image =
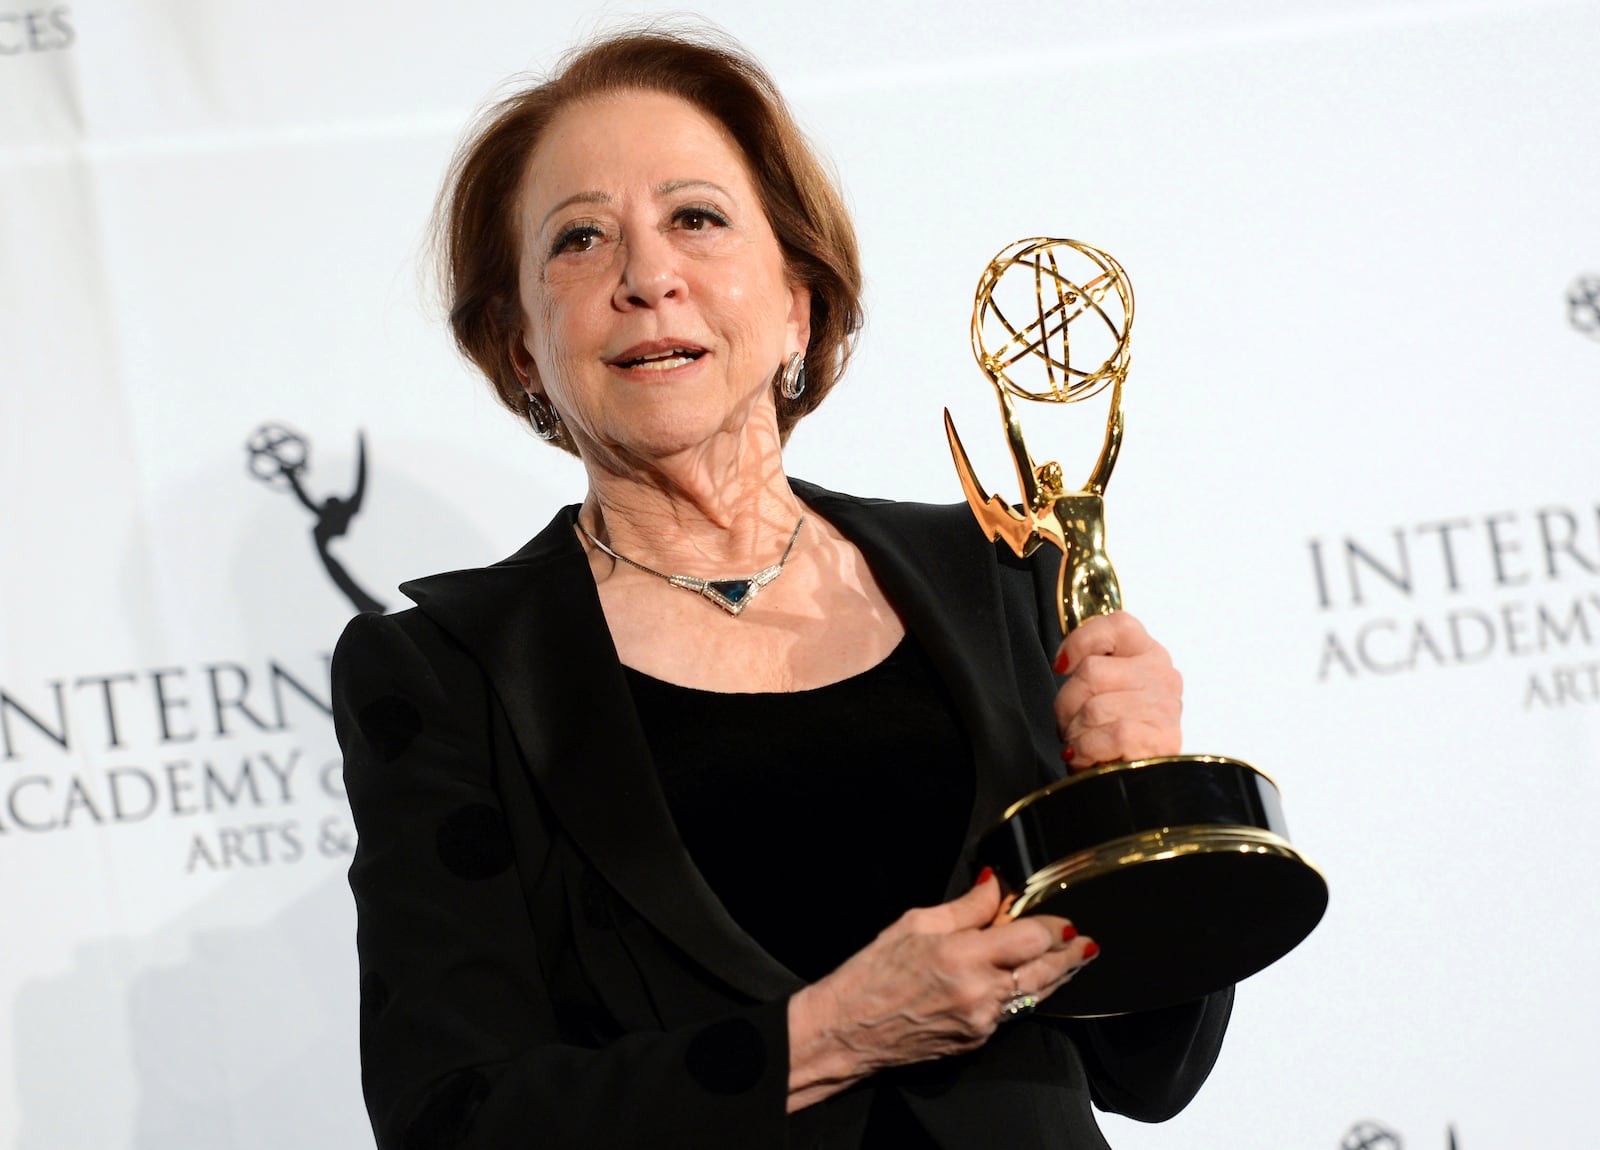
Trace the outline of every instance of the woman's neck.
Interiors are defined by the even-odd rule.
[[[708,445],[660,459],[619,461],[621,466],[588,465],[590,490],[579,515],[584,527],[620,554],[661,571],[717,577],[729,571],[755,570],[777,561],[795,530],[803,506],[788,484],[775,431],[772,436],[740,437],[738,442]]]

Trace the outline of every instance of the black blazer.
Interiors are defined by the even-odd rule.
[[[358,908],[364,1094],[382,1150],[446,1147],[855,1147],[877,1092],[894,1091],[941,1147],[1102,1148],[1089,1103],[1147,1120],[1163,1120],[1186,1104],[1213,1066],[1231,1005],[1231,990],[1187,1006],[1090,1024],[1034,1018],[1006,1024],[981,1051],[880,1075],[828,1101],[786,1118],[787,999],[803,982],[760,948],[726,913],[678,841],[568,508],[520,552],[491,567],[439,575],[402,586],[418,607],[392,616],[360,615],[349,624],[333,660],[335,719],[359,841],[349,876]],[[1026,563],[984,540],[966,509],[862,500],[795,482],[798,495],[860,547],[886,592],[945,678],[972,741],[978,777],[966,851],[947,885],[951,897],[972,883],[971,845],[1011,801],[1060,774],[1050,662],[1056,643],[1054,551]],[[819,827],[818,850],[835,849]]]

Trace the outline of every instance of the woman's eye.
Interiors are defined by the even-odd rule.
[[[587,224],[570,226],[558,234],[551,246],[550,255],[558,255],[568,253],[580,253],[590,251],[598,244],[603,234],[598,227]]]
[[[684,208],[676,214],[676,220],[679,226],[688,231],[700,231],[715,227],[727,227],[729,222],[720,213],[704,207]]]

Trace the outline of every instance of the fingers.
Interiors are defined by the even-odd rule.
[[[996,919],[1001,905],[1000,885],[989,868],[985,867],[972,888],[960,897],[942,904],[909,910],[887,929],[886,934],[948,934],[982,928]]]
[[[1053,915],[1033,915],[1011,920],[1001,920],[999,914],[1002,907],[999,885],[987,867],[972,889],[958,898],[942,904],[907,911],[879,937],[887,941],[916,937],[931,938],[944,948],[954,969],[979,972],[986,969],[1007,972],[1078,941],[1078,932],[1068,919]]]
[[[1008,972],[1031,962],[1050,952],[1066,948],[1079,938],[1076,928],[1069,920],[1055,915],[1039,914],[1025,916],[990,928],[982,933],[985,946],[984,960]]]
[[[988,925],[994,926],[1010,920],[1010,911],[1019,896],[1015,891],[1003,897],[993,917]]]
[[[1058,697],[1072,712],[1076,712],[1093,696],[1119,692],[1155,689],[1181,693],[1181,677],[1171,663],[1170,657],[1163,647],[1153,644],[1147,651],[1137,656],[1090,655],[1075,665]]]
[[[1035,961],[1016,968],[1013,986],[1023,992],[1034,996],[1042,1001],[1069,982],[1101,952],[1098,943],[1085,936],[1079,937]]]
[[[1074,752],[1068,768],[1077,771],[1103,764],[1149,759],[1179,754],[1182,740],[1175,735],[1175,724],[1120,720],[1105,726],[1081,729],[1068,733],[1067,742]]]
[[[1154,641],[1135,618],[1123,611],[1087,620],[1061,644],[1070,678],[1057,694],[1055,708],[1058,730],[1064,744],[1063,758],[1074,771],[1099,763],[1176,754],[1181,750],[1182,678],[1164,647]]]
[[[1098,944],[1080,934],[1069,920],[1053,915],[1031,915],[982,930],[946,937],[944,953],[957,995],[968,1032],[981,1042],[1007,1017],[1004,1006],[1018,992],[1042,999],[1070,980],[1098,951]]]
[[[1138,655],[1155,643],[1138,619],[1126,611],[1117,611],[1106,615],[1095,616],[1085,620],[1066,635],[1057,652],[1057,666],[1062,668],[1062,658],[1065,657],[1064,671],[1069,673],[1078,667],[1089,655]]]
[[[1040,915],[1015,921],[1011,927],[1032,926],[1031,938],[1022,938],[1020,931],[1017,938],[1005,941],[1005,949],[996,952],[996,957],[1027,957],[1018,962],[1000,961],[998,970],[999,1010],[996,1016],[996,1024],[1011,1016],[1005,1009],[1006,1003],[1016,994],[1025,994],[1042,1001],[1068,982],[1099,954],[1099,946],[1093,939],[1079,934],[1071,922],[1056,916]],[[1048,943],[1043,950],[1030,954],[1027,943],[1041,937],[1048,938]],[[999,927],[985,934],[999,935]]]

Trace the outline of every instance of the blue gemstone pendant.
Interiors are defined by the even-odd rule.
[[[729,601],[734,603],[738,603],[745,599],[751,588],[751,581],[747,579],[721,580],[709,582],[708,586]]]
[[[732,615],[737,616],[754,600],[761,589],[781,573],[783,565],[779,564],[767,568],[747,578],[711,580],[690,576],[676,575],[670,576],[668,581],[673,585],[696,593],[716,604]]]

